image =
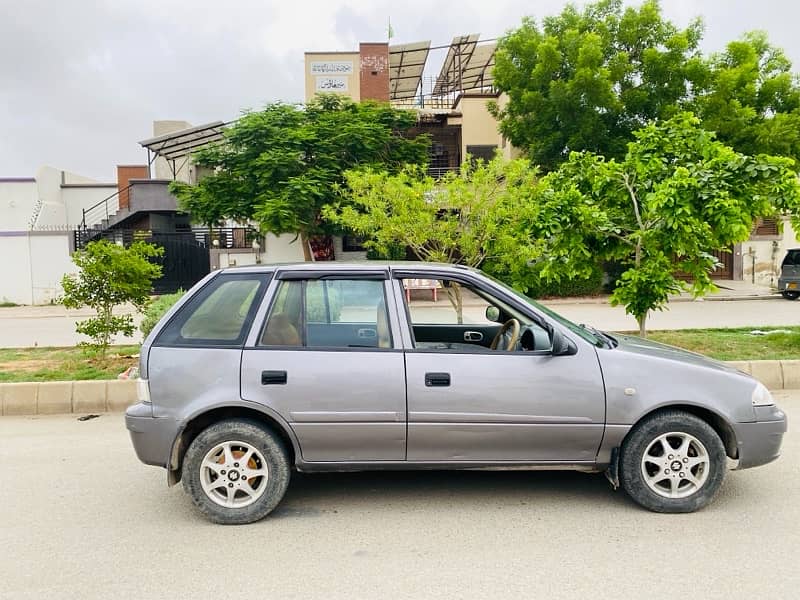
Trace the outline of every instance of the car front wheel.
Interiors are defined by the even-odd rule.
[[[797,300],[800,296],[800,292],[798,291],[783,291],[782,294],[783,298],[789,300]]]
[[[183,484],[186,491],[203,514],[213,522],[223,524],[246,524],[262,519],[274,509],[282,498],[288,486],[290,475],[290,466],[287,453],[280,438],[254,422],[243,420],[226,420],[210,426],[204,430],[194,439],[186,453],[183,464]]]
[[[623,488],[635,502],[652,511],[668,513],[686,513],[702,508],[711,502],[720,488],[727,468],[725,450],[721,439],[710,425],[696,416],[682,411],[670,410],[654,414],[636,425],[623,444],[620,455],[620,479]]]

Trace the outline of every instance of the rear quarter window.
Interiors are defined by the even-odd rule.
[[[237,347],[242,346],[255,312],[269,279],[269,274],[222,274],[215,278],[195,294],[170,321],[156,339],[155,345],[206,346],[226,346]]]

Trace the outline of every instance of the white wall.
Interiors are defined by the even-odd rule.
[[[800,247],[800,242],[788,219],[783,220],[783,232],[778,236],[766,236],[743,242],[741,248],[742,254],[743,278],[744,282],[753,282],[753,267],[755,263],[755,284],[765,286],[776,287],[780,271],[780,266],[787,249]]]
[[[28,229],[37,201],[37,186],[35,180],[24,181],[0,180],[0,231],[23,231]]]
[[[32,232],[0,232],[0,256],[8,257],[0,262],[0,301],[10,301],[19,304],[45,304],[56,300],[62,293],[60,281],[64,274],[76,271],[69,252],[70,232],[62,231],[52,232],[44,231]]]
[[[116,193],[117,189],[116,183],[100,187],[95,185],[78,187],[75,183],[75,187],[65,187],[61,189],[61,196],[66,210],[65,219],[67,227],[75,227],[81,223],[83,216],[83,209],[90,209],[103,200]],[[98,208],[93,209],[87,217],[87,225],[91,226],[105,217],[105,211]],[[108,214],[117,213],[119,197],[115,196],[108,201]]]
[[[279,236],[272,234],[267,234],[264,241],[264,246],[262,250],[262,262],[267,263],[292,262],[304,261],[304,255],[299,235],[295,241],[295,236],[286,234]]]

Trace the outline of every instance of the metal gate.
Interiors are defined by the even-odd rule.
[[[153,261],[162,266],[162,276],[153,283],[153,293],[158,294],[172,293],[180,289],[187,290],[210,272],[210,248],[214,239],[220,248],[233,248],[248,247],[249,240],[256,233],[246,228],[199,228],[183,231],[160,231],[125,229],[116,229],[100,230],[83,228],[74,231],[75,249],[82,249],[91,241],[105,239],[126,246],[136,241],[144,241],[164,248],[164,254]]]
[[[733,254],[732,250],[721,250],[719,251],[712,252],[712,255],[716,257],[721,266],[719,266],[710,274],[713,279],[733,279]]]

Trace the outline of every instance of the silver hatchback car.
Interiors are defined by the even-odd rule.
[[[231,524],[258,521],[275,508],[285,493],[293,468],[304,472],[384,469],[525,467],[603,472],[642,506],[658,512],[691,512],[708,504],[719,489],[731,458],[739,469],[762,465],[778,458],[787,419],[764,386],[746,374],[705,357],[633,337],[609,334],[574,324],[478,271],[452,265],[371,262],[361,264],[319,263],[227,269],[214,272],[196,285],[165,315],[144,342],[141,353],[140,402],[127,410],[126,421],[138,458],[145,463],[166,468],[170,486],[180,481],[199,509],[212,521]]]

